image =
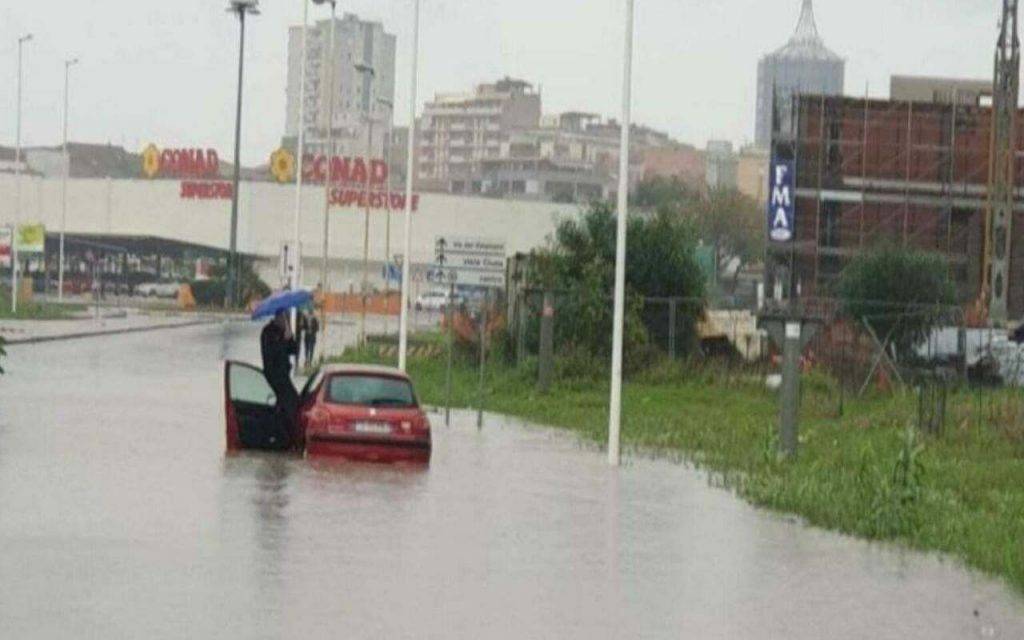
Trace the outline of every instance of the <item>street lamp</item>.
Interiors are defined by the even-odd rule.
[[[301,263],[302,259],[301,244],[301,208],[304,164],[305,120],[305,92],[308,19],[309,1],[303,0],[303,24],[301,34],[300,75],[297,144],[295,204],[294,217],[294,230],[293,265],[290,275],[289,285],[291,290],[296,291],[301,283]],[[298,335],[298,310],[293,308],[291,316],[292,325],[294,333]],[[295,362],[298,364],[298,355]],[[296,371],[300,368],[296,366]]]
[[[230,238],[228,262],[228,274],[226,286],[225,307],[232,307],[236,305],[238,297],[238,268],[237,245],[238,210],[240,173],[240,143],[243,85],[245,26],[246,14],[257,15],[261,14],[258,8],[259,0],[230,0],[227,12],[238,14],[240,30],[235,132],[233,179],[231,218],[230,223]]]
[[[70,161],[68,150],[69,91],[69,69],[80,62],[78,58],[65,60],[64,106],[63,121],[63,137],[62,152],[63,166],[61,196],[62,207],[61,216],[61,225],[59,241],[58,290],[58,300],[63,301],[63,288],[65,265],[65,242],[67,207],[67,183],[69,175]]]
[[[359,333],[359,341],[360,347],[365,343],[366,333],[366,315],[368,280],[368,254],[370,210],[369,203],[370,179],[369,164],[372,156],[373,136],[373,119],[371,113],[373,82],[375,78],[375,70],[373,66],[362,63],[357,63],[353,66],[357,72],[363,75],[364,81],[363,110],[368,129],[366,159],[368,169],[365,182],[366,201],[364,211],[364,237],[361,294],[361,309]]]
[[[418,66],[420,11],[420,0],[414,0],[414,17],[410,83],[410,116],[408,130],[407,163],[405,198],[404,247],[402,270],[399,342],[399,368],[405,371],[407,362],[409,301],[411,262],[411,237],[412,199],[416,126],[416,97]]]
[[[321,290],[323,298],[321,306],[321,329],[326,337],[327,325],[327,297],[329,290],[328,278],[329,274],[328,264],[329,244],[329,219],[331,184],[331,165],[334,154],[333,143],[333,124],[334,106],[336,99],[334,88],[334,60],[335,46],[336,0],[313,0],[318,6],[329,2],[331,6],[327,68],[328,81],[327,86],[328,109],[327,122],[327,135],[325,148],[326,166],[324,188],[323,242],[322,251]],[[326,338],[319,343],[326,347]]]
[[[22,51],[24,43],[32,40],[33,36],[29,33],[18,38],[18,73],[16,119],[15,173],[16,194],[15,215],[14,225],[11,240],[11,254],[12,283],[11,306],[12,313],[16,313],[17,309],[18,266],[17,241],[17,225],[21,218],[21,144],[23,61]]]
[[[620,465],[620,445],[624,304],[629,176],[629,141],[631,117],[632,61],[633,53],[634,15],[634,0],[626,0],[625,41],[623,76],[622,116],[619,157],[619,176],[618,191],[613,333],[611,385],[609,412],[609,431],[608,454],[609,465],[616,466]]]
[[[394,106],[392,101],[382,98],[377,98],[377,104],[385,107],[388,111],[389,116],[387,122],[388,126],[387,133],[382,140],[384,163],[387,169],[387,180],[385,186],[385,210],[386,220],[385,243],[385,299],[384,332],[386,336],[389,332],[390,288],[390,278],[391,274],[390,267],[391,210],[390,205],[391,182],[390,147],[392,143],[393,128],[392,123]]]

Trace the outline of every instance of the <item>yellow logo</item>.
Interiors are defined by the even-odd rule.
[[[160,153],[157,147],[153,144],[149,144],[142,152],[142,170],[144,175],[149,178],[155,177],[160,168]]]
[[[270,164],[270,171],[274,178],[280,183],[284,183],[291,182],[295,176],[295,160],[293,154],[286,149],[281,148],[271,153]]]

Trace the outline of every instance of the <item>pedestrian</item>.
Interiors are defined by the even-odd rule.
[[[296,354],[295,363],[296,369],[303,363],[301,352],[304,342],[305,335],[308,330],[308,317],[302,309],[296,311],[296,318],[295,337],[297,348],[301,351]]]
[[[315,313],[310,313],[307,317],[305,333],[304,334],[304,342],[306,362],[307,367],[311,366],[316,346],[318,334],[320,330],[320,325]]]
[[[260,342],[264,376],[272,389],[277,400],[276,406],[288,436],[289,442],[294,443],[298,442],[297,433],[297,416],[299,400],[298,393],[291,380],[291,367],[290,356],[298,354],[298,345],[291,331],[289,315],[286,311],[279,311],[261,332]]]

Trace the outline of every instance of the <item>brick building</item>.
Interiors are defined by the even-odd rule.
[[[774,158],[796,161],[794,240],[782,243],[769,242],[768,287],[778,282],[791,295],[830,296],[835,281],[849,259],[875,243],[886,242],[942,253],[949,259],[961,302],[970,302],[980,294],[988,190],[992,109],[977,102],[954,101],[912,102],[806,95],[793,99],[790,116],[778,119],[792,123],[790,132],[777,132],[773,145]],[[1024,194],[1024,169],[1017,163],[1010,281],[1007,295],[1011,319],[1020,319],[1024,313]],[[1024,131],[1017,129],[1015,149],[1024,150]]]

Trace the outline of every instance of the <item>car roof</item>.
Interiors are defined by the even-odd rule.
[[[379,365],[346,363],[324,365],[320,370],[320,374],[325,375],[348,374],[362,374],[383,376],[396,377],[408,380],[408,375],[399,368]]]

